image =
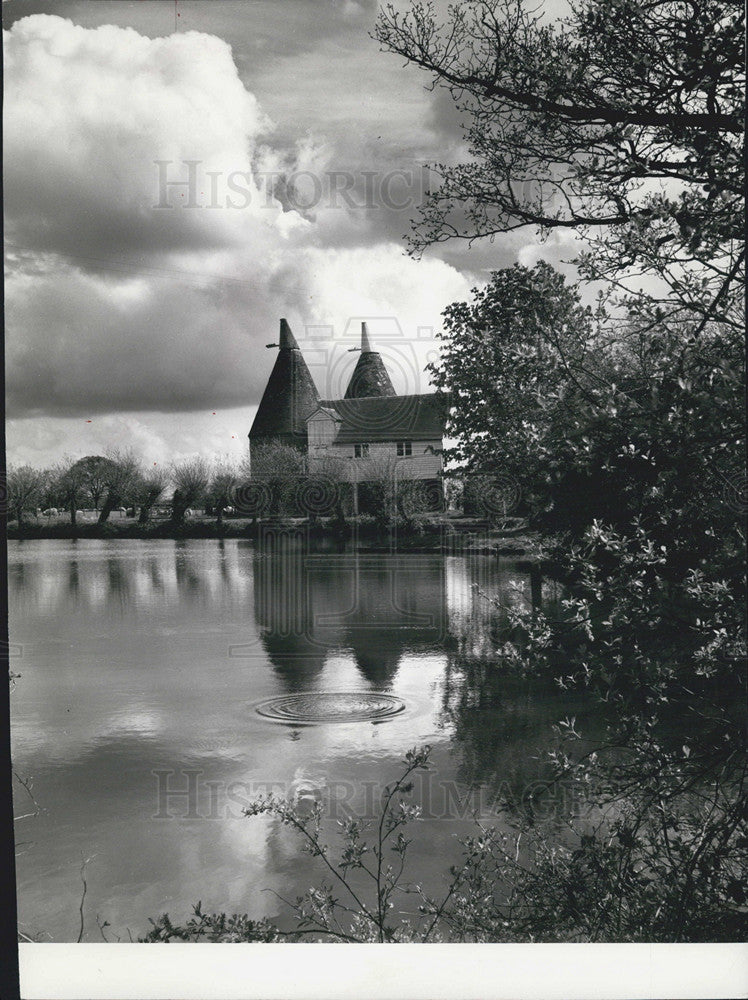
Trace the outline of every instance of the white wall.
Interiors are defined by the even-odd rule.
[[[311,416],[307,421],[308,446],[310,449],[320,447],[328,447],[332,444],[338,427],[338,422],[328,414],[320,411]]]
[[[381,473],[383,467],[389,466],[396,477],[404,479],[430,479],[438,477],[442,469],[442,455],[438,453],[442,447],[442,441],[438,439],[427,441],[412,441],[412,456],[398,456],[396,442],[378,442],[369,444],[369,458],[354,458],[354,444],[337,444],[326,447],[312,444],[312,438],[310,433],[309,459],[312,464],[315,458],[330,457],[338,457],[344,460],[343,470],[348,481],[364,481],[372,477],[375,472]],[[429,450],[430,445],[435,451]]]

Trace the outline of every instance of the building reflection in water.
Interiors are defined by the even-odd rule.
[[[254,610],[263,648],[288,691],[307,690],[324,668],[330,651],[349,651],[360,673],[374,689],[390,687],[405,651],[439,644],[444,638],[446,623],[443,561],[440,556],[365,555],[358,553],[315,552],[306,545],[303,531],[268,528],[259,542],[254,564]]]
[[[275,530],[267,528],[259,540],[253,563],[254,587],[254,614],[261,645],[285,689],[290,692],[308,690],[324,668],[327,657],[327,647],[312,636],[311,623],[311,596],[305,575],[306,556],[302,533],[282,528]]]

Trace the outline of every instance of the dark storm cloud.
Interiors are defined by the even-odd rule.
[[[7,400],[9,412],[16,417],[38,413],[64,415],[150,409],[168,411],[244,405],[262,392],[263,374],[249,332],[258,328],[272,330],[277,320],[278,303],[251,282],[227,282],[221,287],[199,288],[165,276],[157,278],[119,275],[116,282],[69,270],[35,279],[33,299],[22,298],[15,285],[24,279],[10,277],[7,314],[8,346]],[[15,336],[21,326],[27,334],[22,338]]]

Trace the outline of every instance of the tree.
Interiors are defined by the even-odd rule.
[[[103,464],[98,467],[98,471],[106,486],[106,495],[98,520],[100,524],[105,523],[112,511],[130,497],[130,493],[136,485],[138,474],[138,463],[130,449],[122,451],[113,450],[107,456]]]
[[[20,529],[23,524],[24,513],[29,510],[35,510],[42,495],[44,484],[44,477],[41,472],[29,466],[9,467],[7,476],[8,506],[11,516],[16,518]]]
[[[396,459],[390,455],[374,452],[365,460],[359,473],[361,477],[359,485],[359,502],[363,511],[373,515],[377,531],[381,533],[387,530],[397,516],[398,479],[397,481],[398,464]]]
[[[167,472],[157,468],[138,475],[133,491],[134,502],[140,507],[138,520],[140,524],[147,524],[153,507],[160,499],[168,486],[169,478]]]
[[[84,458],[76,461],[66,456],[55,468],[53,472],[55,487],[61,503],[68,508],[72,525],[75,526],[77,522],[77,509],[81,505],[83,497],[90,494],[88,487],[90,474],[92,466],[96,469],[97,458]]]
[[[429,194],[410,241],[414,253],[447,239],[495,236],[530,224],[545,232],[558,228],[581,230],[593,243],[593,249],[581,259],[588,276],[622,281],[623,275],[648,271],[658,276],[669,290],[669,306],[681,319],[686,313],[702,322],[729,317],[729,305],[741,297],[739,274],[743,259],[743,6],[714,0],[571,0],[569,16],[551,24],[537,8],[530,11],[521,0],[474,0],[450,7],[448,22],[441,26],[433,4],[414,2],[404,14],[388,4],[380,13],[375,34],[382,47],[430,73],[433,86],[447,87],[461,116],[470,158],[465,164],[435,167],[441,183]]]
[[[393,455],[375,450],[363,463],[359,471],[359,502],[363,512],[373,515],[377,532],[384,532],[399,523],[407,532],[417,528],[419,518],[429,510],[431,503],[428,486],[423,482],[402,478],[402,464]]]
[[[175,488],[173,497],[171,523],[178,526],[183,523],[187,509],[196,505],[204,500],[210,483],[210,468],[208,463],[205,459],[199,457],[172,464],[171,469],[171,478]]]
[[[641,335],[642,314],[606,317],[581,307],[577,286],[570,286],[545,263],[530,271],[518,266],[494,273],[488,287],[474,291],[473,302],[453,304],[445,312],[442,359],[430,367],[438,391],[452,393],[448,433],[455,441],[446,456],[476,473],[508,473],[516,478],[524,496],[532,502],[534,525],[546,531],[585,532],[594,517],[616,526],[629,525],[646,511],[646,489],[656,486],[655,503],[661,510],[664,497],[672,501],[671,520],[662,532],[690,539],[698,552],[704,543],[704,529],[726,515],[729,522],[737,502],[711,505],[704,497],[737,487],[741,464],[734,457],[745,437],[742,399],[744,372],[742,341],[728,325],[712,323],[699,332],[699,321],[683,322],[675,329],[654,327],[646,338]],[[729,524],[719,528],[732,534]]]
[[[346,520],[344,504],[346,496],[350,496],[350,489],[345,459],[328,453],[324,453],[313,457],[308,455],[307,461],[308,475],[297,496],[301,512],[307,515],[312,522],[316,521],[317,517],[333,515],[339,529],[346,529]]]
[[[37,505],[43,509],[58,507],[62,504],[55,474],[55,468],[39,470],[41,477],[41,493]]]
[[[210,504],[214,507],[218,524],[222,525],[224,508],[232,505],[237,485],[240,478],[240,471],[236,464],[229,459],[218,459],[213,466],[207,495]]]
[[[471,475],[504,473],[510,466],[527,480],[529,470],[548,457],[539,444],[535,449],[525,427],[528,416],[547,424],[556,415],[549,405],[564,383],[581,376],[587,383],[601,360],[595,338],[597,331],[591,309],[582,306],[578,290],[543,261],[532,270],[518,265],[492,274],[490,282],[483,289],[473,289],[471,301],[451,304],[445,311],[440,359],[428,366],[434,386],[450,403],[446,435],[454,441],[445,451],[445,460],[454,467],[468,467]],[[570,363],[582,369],[569,377]],[[605,372],[598,367],[596,377],[604,383]]]
[[[253,446],[250,467],[250,482],[258,492],[254,496],[255,501],[262,501],[262,511],[276,515],[296,511],[295,495],[299,484],[307,474],[308,465],[306,456],[297,449],[278,440],[271,440]]]
[[[109,459],[103,456],[87,456],[79,460],[77,464],[84,474],[84,481],[85,489],[95,510],[98,512],[102,501],[107,491],[108,485],[107,481],[108,473]]]

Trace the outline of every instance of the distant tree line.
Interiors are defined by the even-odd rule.
[[[165,497],[170,486],[175,487],[185,468],[193,463],[176,464],[168,469],[144,469],[130,449],[75,459],[67,457],[47,469],[37,469],[27,465],[9,467],[7,476],[8,514],[10,520],[16,520],[20,526],[31,517],[37,517],[41,514],[69,514],[71,523],[75,526],[82,511],[94,511],[100,524],[106,523],[113,511],[121,507],[133,508],[141,522],[147,523],[155,506]],[[203,463],[205,487],[210,484],[210,471],[207,463]]]
[[[27,465],[9,467],[7,476],[8,516],[20,525],[30,518],[45,514],[68,514],[74,526],[83,510],[95,512],[99,524],[107,523],[113,511],[125,507],[144,524],[149,522],[155,508],[162,506],[168,508],[172,521],[181,524],[189,507],[220,506],[222,512],[229,501],[230,490],[243,476],[242,465],[223,461],[210,462],[201,458],[190,459],[163,467],[145,468],[130,449],[88,456],[78,459],[64,458],[50,468],[37,469]]]
[[[97,523],[106,524],[114,511],[123,509],[143,525],[149,524],[156,510],[165,513],[174,526],[182,525],[190,511],[203,511],[220,525],[226,515],[250,518],[330,518],[342,525],[354,513],[353,488],[346,473],[344,460],[332,457],[311,463],[304,453],[277,440],[255,446],[252,457],[239,460],[223,457],[210,461],[199,456],[163,466],[145,467],[130,450],[113,450],[105,454],[63,459],[50,468],[37,469],[27,465],[9,467],[7,478],[8,519],[22,525],[41,516],[67,516],[74,527],[83,511],[94,511]],[[396,519],[410,525],[428,511],[440,507],[441,496],[435,498],[433,488],[411,481],[397,481],[395,463],[385,460],[371,463],[367,482],[359,486],[361,511],[382,528]]]

